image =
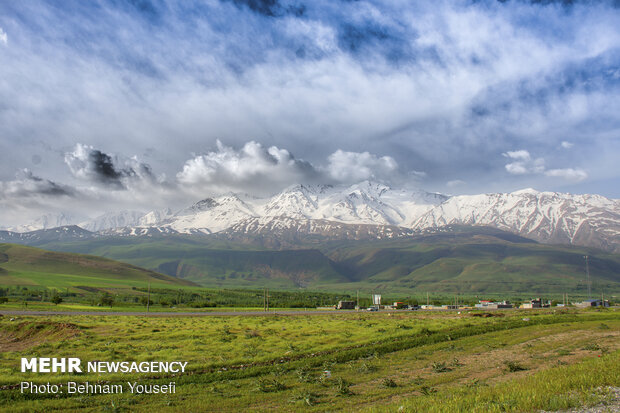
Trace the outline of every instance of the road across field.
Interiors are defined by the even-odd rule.
[[[366,314],[389,313],[405,313],[413,311],[403,309],[399,310],[387,309],[377,311],[357,310],[324,310],[303,310],[249,311],[245,310],[237,311],[184,312],[137,312],[126,311],[122,312],[106,311],[55,311],[33,310],[0,310],[0,316],[60,316],[71,315],[94,316],[129,316],[152,317],[197,317],[220,316],[267,316],[282,315],[286,316],[307,315],[344,314],[364,313]],[[420,309],[415,312],[450,312],[471,311],[471,309]],[[483,312],[498,312],[516,310],[514,309],[484,309]]]
[[[355,313],[355,310],[309,310],[289,311],[285,310],[273,311],[223,311],[219,312],[215,311],[211,312],[127,312],[101,311],[30,311],[8,310],[6,311],[0,311],[0,315],[5,316],[61,316],[72,315],[95,316],[129,316],[152,317],[193,317],[216,316],[263,316],[284,315],[288,316],[303,315],[345,314]],[[361,313],[365,311],[357,311]]]

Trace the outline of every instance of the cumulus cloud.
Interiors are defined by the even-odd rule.
[[[569,149],[573,147],[574,145],[575,144],[567,141],[562,141],[560,146],[564,149]]]
[[[0,26],[0,44],[7,45],[8,41],[8,37],[6,32]]]
[[[550,169],[546,169],[544,158],[539,158],[533,159],[528,151],[524,150],[520,150],[516,151],[509,151],[501,155],[514,161],[505,165],[505,169],[511,174],[517,175],[534,174],[543,174],[550,177],[559,177],[570,181],[577,182],[585,180],[589,175],[582,169],[578,168]]]
[[[541,173],[545,171],[544,159],[542,158],[533,159],[528,151],[524,150],[520,150],[516,151],[508,151],[502,155],[514,161],[505,165],[505,169],[512,174],[519,175],[537,173]]]
[[[16,200],[25,198],[42,197],[73,197],[77,192],[69,186],[57,183],[50,180],[44,179],[35,175],[28,169],[23,169],[16,175],[16,179],[11,181],[0,182],[0,199],[7,200]]]
[[[577,169],[571,168],[567,168],[563,169],[553,169],[545,171],[545,175],[552,177],[560,177],[565,179],[571,181],[579,182],[585,180],[588,176],[587,172],[582,169],[578,168]]]
[[[64,159],[72,174],[77,178],[118,189],[126,189],[127,182],[134,180],[146,180],[151,181],[155,179],[149,165],[140,162],[136,156],[129,159],[122,161],[88,145],[77,144],[72,152],[66,153]]]
[[[254,192],[274,191],[273,189],[292,184],[317,179],[318,173],[310,163],[295,158],[288,150],[274,146],[266,147],[259,143],[254,141],[247,142],[240,150],[224,145],[218,139],[216,150],[195,157],[185,162],[183,168],[176,176],[178,181],[183,187],[192,191],[213,191],[240,190]]]
[[[338,182],[349,183],[359,182],[365,180],[388,180],[393,178],[398,168],[397,162],[391,156],[385,156],[379,157],[368,152],[350,152],[341,150],[337,150],[328,157],[328,164],[325,171],[330,178]]]
[[[328,156],[326,164],[314,164],[297,158],[288,150],[275,146],[267,147],[255,141],[247,142],[239,149],[224,145],[218,139],[216,150],[192,158],[186,161],[182,169],[176,176],[178,182],[183,188],[194,192],[198,190],[216,192],[240,190],[255,194],[274,193],[291,184],[306,183],[323,183],[346,184],[357,183],[364,180],[380,180],[388,183],[398,178],[398,163],[390,156],[379,156],[366,152],[354,152],[338,150]],[[412,171],[418,178],[424,176],[422,172]]]

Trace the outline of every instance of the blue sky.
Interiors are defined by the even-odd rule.
[[[99,206],[143,209],[172,202],[188,203],[212,193],[229,190],[268,193],[297,182],[350,183],[364,178],[448,193],[506,192],[526,187],[564,192],[595,193],[620,199],[620,4],[616,1],[599,2],[453,1],[342,1],[214,0],[173,2],[161,0],[54,1],[0,2],[0,203],[11,220],[41,211],[66,209],[69,204],[86,210]]]

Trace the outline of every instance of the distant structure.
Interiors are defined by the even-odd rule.
[[[381,304],[381,295],[379,294],[374,294],[373,293],[372,298],[373,305],[378,306],[382,305]]]
[[[581,308],[602,307],[610,307],[610,305],[609,300],[595,299],[590,299],[575,304],[576,307]]]
[[[479,309],[496,309],[509,308],[513,308],[513,305],[508,301],[496,302],[488,300],[480,300],[478,304],[475,304],[475,307]]]
[[[549,301],[543,302],[541,298],[535,298],[526,303],[523,303],[519,308],[526,309],[541,308],[545,308],[550,307],[551,303]]]
[[[339,301],[337,305],[337,309],[355,309],[356,303],[353,301]]]

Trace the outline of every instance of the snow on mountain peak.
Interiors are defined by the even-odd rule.
[[[511,193],[511,194],[516,195],[538,195],[539,193],[540,192],[532,188],[523,188],[525,189],[518,190]]]
[[[529,188],[509,193],[496,193],[472,195],[451,196],[419,190],[395,189],[377,182],[366,181],[352,185],[294,185],[270,197],[258,198],[242,194],[228,193],[212,198],[206,198],[174,214],[168,209],[143,214],[137,211],[125,211],[107,214],[82,224],[83,228],[93,231],[99,231],[125,227],[121,232],[128,235],[139,235],[149,233],[210,233],[243,231],[246,236],[250,230],[265,231],[270,228],[295,228],[301,232],[320,224],[323,232],[333,230],[336,237],[344,234],[342,225],[402,227],[401,235],[451,225],[481,225],[494,227],[545,242],[591,245],[612,250],[620,245],[620,202],[597,195],[575,195],[551,192],[542,192]]]

